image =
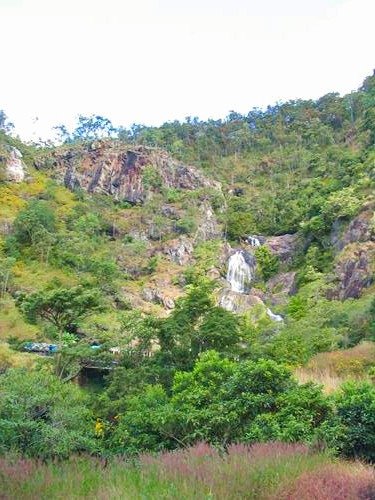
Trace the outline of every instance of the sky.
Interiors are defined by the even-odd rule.
[[[232,110],[246,114],[252,108],[296,98],[316,98],[334,90],[343,94],[358,88],[366,76],[375,68],[373,24],[375,17],[375,0],[103,0],[0,0],[0,31],[2,42],[0,88],[0,106],[16,126],[15,130],[25,141],[52,138],[52,126],[63,123],[72,129],[79,115],[99,114],[107,117],[117,126],[128,126],[133,123],[155,125],[189,116],[197,116],[201,118],[223,118]]]

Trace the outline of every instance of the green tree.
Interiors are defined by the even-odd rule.
[[[24,294],[19,295],[17,299],[17,304],[27,319],[32,323],[36,323],[39,318],[50,323],[56,328],[60,335],[65,331],[74,331],[80,321],[94,313],[103,309],[102,302],[98,290],[86,288],[82,286],[78,286],[70,288],[56,287],[46,289],[32,293],[28,295]]]
[[[362,458],[371,461],[375,461],[375,389],[374,385],[368,382],[347,382],[334,397],[336,415],[335,419],[331,420],[325,428],[328,436],[328,443],[339,449],[345,456],[349,457]],[[329,439],[334,435],[333,442]]]
[[[21,248],[30,247],[43,261],[48,261],[50,252],[56,240],[56,223],[54,213],[46,201],[40,200],[32,200],[25,208],[18,213],[13,226],[15,243]],[[11,248],[11,245],[7,244],[8,248]],[[10,250],[14,252],[15,249]]]
[[[252,210],[251,211],[250,203],[245,199],[241,197],[233,197],[229,202],[226,217],[226,232],[229,240],[237,241],[251,234],[256,233],[256,227]]]
[[[15,452],[27,456],[36,457],[45,459],[54,457],[67,458],[73,453],[85,451],[93,452],[97,447],[93,438],[93,421],[91,412],[88,408],[87,399],[77,386],[69,384],[64,384],[52,375],[42,371],[37,372],[27,371],[23,369],[10,369],[5,374],[0,376],[0,431],[1,437],[0,448],[1,452]]]
[[[278,394],[274,402],[274,412],[264,412],[257,415],[244,432],[244,439],[251,442],[262,441],[273,441],[277,440],[291,442],[314,442],[317,431],[327,420],[332,414],[332,405],[322,392],[321,387],[310,383],[293,387],[283,393]]]
[[[116,129],[108,118],[98,115],[84,116],[80,115],[78,119],[78,123],[75,129],[72,134],[72,140],[85,141],[96,140],[101,138],[110,137],[114,136],[117,133]]]
[[[213,349],[219,352],[232,353],[236,350],[234,347],[240,340],[240,331],[238,318],[233,314],[220,307],[213,307],[204,317],[199,327],[193,335],[191,344],[193,353],[196,355],[201,352]]]
[[[166,423],[166,417],[168,413],[169,401],[168,397],[164,389],[159,385],[145,387],[143,395],[137,395],[131,396],[126,399],[126,412],[118,420],[118,424],[115,429],[109,440],[109,445],[112,450],[122,453],[131,453],[136,454],[143,450],[155,451],[159,451],[167,447],[171,447],[172,437],[168,435]]]
[[[9,122],[8,118],[6,114],[3,110],[0,110],[0,131],[7,133],[10,133],[14,127],[13,123]]]
[[[32,245],[36,243],[40,234],[44,231],[50,233],[54,233],[56,229],[55,217],[53,212],[47,202],[42,200],[31,200],[26,207],[19,212],[14,222],[13,229],[14,227],[14,234],[18,242],[23,245]]]

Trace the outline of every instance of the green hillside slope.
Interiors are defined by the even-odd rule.
[[[172,122],[158,127],[135,126],[106,135],[99,118],[84,121],[58,145],[27,145],[12,137],[4,125],[0,135],[0,368],[3,385],[0,391],[0,429],[5,435],[0,452],[11,450],[31,456],[68,456],[71,452],[124,453],[170,449],[203,440],[222,446],[241,440],[248,442],[274,440],[322,443],[345,456],[374,460],[375,301],[374,297],[375,245],[375,76],[368,77],[358,91],[346,96],[329,94],[315,101],[295,101],[252,110],[246,116],[233,112],[224,120]],[[84,391],[69,383],[78,380]],[[311,381],[323,382],[325,390],[315,385]],[[39,441],[31,439],[38,430]]]

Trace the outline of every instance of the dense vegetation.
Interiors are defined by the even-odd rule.
[[[132,457],[148,452],[161,453],[205,442],[217,448],[206,447],[205,456],[216,455],[192,499],[211,492],[225,498],[225,483],[215,477],[234,469],[233,443],[296,442],[343,457],[375,461],[375,306],[373,278],[374,264],[370,250],[375,231],[375,217],[368,219],[368,240],[340,242],[356,216],[373,212],[375,161],[375,76],[368,77],[358,91],[343,97],[331,93],[315,101],[294,101],[251,111],[245,116],[233,112],[224,120],[202,122],[194,117],[156,127],[138,126],[116,130],[104,117],[82,117],[72,134],[60,125],[62,145],[26,145],[14,136],[3,112],[0,121],[0,454],[8,456],[0,467],[0,478],[23,467],[36,477],[31,485],[19,484],[19,493],[33,495],[44,466],[55,485],[59,482],[54,465],[36,465],[18,458],[66,459],[81,452],[105,459],[117,455]],[[98,139],[108,145],[134,144],[163,148],[182,161],[196,166],[208,177],[221,182],[222,189],[184,190],[165,187],[153,166],[144,168],[142,183],[150,194],[141,205],[99,194],[89,194],[81,189],[70,191],[54,180],[54,152],[84,152]],[[281,235],[294,232],[302,243],[288,261],[282,261],[265,246],[255,249],[257,293],[268,293],[272,279],[283,273],[296,272],[296,290],[271,304],[286,318],[281,325],[272,321],[260,305],[241,314],[234,314],[217,305],[222,281],[211,274],[225,275],[225,245],[242,246],[247,235]],[[310,484],[315,470],[332,460],[325,454],[303,454],[289,463],[252,464],[254,481],[253,499],[263,487],[279,498],[303,498],[298,489]],[[111,494],[116,495],[121,487],[134,488],[161,488],[165,495],[184,495],[183,473],[164,469],[149,456],[144,465],[154,470],[144,485],[144,470],[130,464],[111,463],[108,474],[117,485]],[[353,263],[368,255],[370,269],[357,294],[338,295],[339,267],[344,258]],[[6,181],[4,172],[10,150],[15,147],[21,151],[30,176],[20,183]],[[178,238],[192,242],[193,251],[188,263],[179,266],[168,258],[165,248]],[[201,239],[202,207],[211,206],[222,235]],[[160,282],[175,304],[167,315],[160,297],[152,303],[144,299],[147,290]],[[24,351],[31,341],[57,344],[57,353],[46,357]],[[269,467],[288,479],[292,469],[296,483],[274,485],[268,475],[254,477]],[[63,465],[64,475],[76,466],[91,478],[99,473],[95,461]],[[106,487],[93,482],[96,494],[108,497]],[[350,477],[349,468],[335,464],[345,477]],[[196,465],[179,464],[177,468],[195,470]],[[366,488],[373,480],[362,471]],[[124,478],[118,479],[123,466],[127,471]],[[239,497],[245,483],[239,478]],[[168,458],[159,460],[168,469]],[[249,454],[247,447],[235,453]]]

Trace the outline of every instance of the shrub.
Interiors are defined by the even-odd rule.
[[[317,430],[316,439],[325,442],[330,448],[343,455],[350,458],[359,458],[367,460],[371,462],[375,461],[375,386],[370,382],[355,382],[351,381],[343,384],[338,392],[332,395],[335,411],[334,415],[330,418]]]
[[[14,235],[18,243],[22,245],[34,245],[45,233],[54,233],[56,229],[55,217],[53,212],[47,202],[38,200],[32,200],[24,209],[19,212],[14,222]]]
[[[265,246],[261,246],[256,249],[255,254],[257,265],[260,272],[264,280],[268,280],[271,277],[278,272],[279,266],[279,262],[277,257],[273,255],[269,249]]]
[[[21,369],[10,369],[0,377],[0,433],[2,437],[0,445],[0,452],[10,451],[17,452],[23,455],[43,458],[66,457],[75,452],[82,451],[92,451],[96,448],[93,436],[91,414],[87,406],[86,398],[77,386],[70,384],[63,384],[54,376],[44,372],[32,372]]]
[[[196,229],[196,222],[193,217],[189,217],[187,216],[182,218],[175,222],[174,228],[177,233],[182,234],[192,234]]]
[[[158,171],[152,166],[147,166],[143,169],[142,178],[142,183],[144,188],[147,189],[154,189],[159,190],[162,186],[163,182],[161,177]]]
[[[341,390],[335,397],[337,417],[345,432],[345,437],[343,442],[338,444],[342,450],[343,454],[349,457],[356,457],[363,458],[370,461],[375,461],[375,389],[374,385],[368,382],[348,382],[342,386]]]

